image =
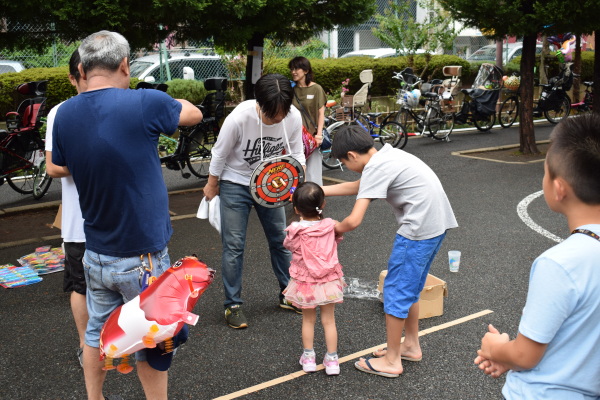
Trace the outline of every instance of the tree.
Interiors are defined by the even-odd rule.
[[[212,37],[215,45],[232,52],[247,51],[246,85],[245,86],[246,98],[253,98],[254,84],[256,78],[260,75],[260,71],[255,71],[253,80],[253,68],[262,64],[262,51],[258,51],[264,47],[267,37],[277,43],[291,43],[297,46],[321,31],[332,29],[335,25],[353,25],[367,20],[375,12],[375,0],[221,0],[213,2],[202,10],[202,17],[178,27],[178,33],[187,38],[199,40]]]
[[[375,16],[380,26],[372,29],[374,35],[392,48],[410,55],[415,55],[418,49],[425,49],[430,52],[434,52],[439,49],[446,50],[452,50],[454,40],[460,31],[454,28],[453,23],[445,11],[436,6],[433,0],[425,0],[418,2],[419,6],[427,10],[426,17],[422,22],[418,22],[411,11],[411,4],[407,1],[398,3],[390,2],[388,7],[383,13]]]
[[[252,69],[255,57],[263,55],[256,50],[263,47],[265,38],[270,38],[277,42],[299,44],[317,33],[330,29],[337,25],[351,25],[365,21],[375,12],[375,0],[185,0],[150,1],[104,0],[75,1],[69,0],[44,1],[40,0],[24,0],[18,1],[0,0],[0,19],[5,20],[5,29],[0,31],[1,46],[13,48],[22,46],[44,48],[57,36],[69,40],[80,40],[88,34],[104,29],[118,31],[126,37],[133,48],[149,47],[173,33],[178,41],[213,39],[215,45],[232,52],[248,50],[246,94],[248,98],[253,98]],[[24,24],[32,24],[39,28],[34,32],[26,32],[19,28]]]
[[[539,34],[553,34],[571,32],[578,34],[589,33],[594,30],[600,17],[600,0],[581,0],[576,4],[559,0],[548,0],[544,1],[530,0],[507,0],[500,2],[493,0],[439,0],[443,7],[448,10],[455,19],[463,22],[467,25],[491,32],[495,38],[501,38],[505,36],[514,36],[523,37],[523,53],[521,59],[521,97],[523,106],[519,128],[520,132],[520,151],[525,154],[538,153],[535,138],[533,122],[533,84],[536,42]],[[600,71],[599,66],[595,65],[595,81],[600,81]]]
[[[77,41],[94,32],[105,29],[117,31],[125,36],[133,49],[149,47],[163,39],[181,23],[196,20],[204,16],[201,12],[211,0],[180,0],[135,2],[123,0],[90,0],[86,1],[56,0],[51,2],[39,0],[24,0],[18,1],[0,0],[0,20],[4,22],[4,29],[0,29],[0,47],[21,50],[25,48],[44,49],[57,38],[73,41]]]

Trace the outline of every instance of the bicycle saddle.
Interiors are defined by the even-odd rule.
[[[587,87],[593,86],[594,85],[593,81],[584,81],[583,84]]]
[[[439,95],[437,93],[433,92],[426,92],[421,94],[423,95],[421,96],[432,99],[438,98]]]
[[[379,112],[375,113],[367,113],[367,115],[370,119],[374,119],[380,117],[382,114],[382,112]]]

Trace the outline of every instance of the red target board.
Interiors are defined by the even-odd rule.
[[[284,206],[291,197],[293,192],[298,185],[304,181],[304,170],[301,164],[296,160],[289,156],[278,156],[280,157],[271,158],[260,163],[253,172],[250,181],[250,192],[254,200],[259,204],[265,207],[274,208]]]

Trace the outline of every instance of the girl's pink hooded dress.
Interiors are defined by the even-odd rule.
[[[334,230],[335,222],[329,217],[309,225],[305,222],[294,222],[286,229],[287,235],[283,245],[292,252],[292,259],[289,271],[291,277],[290,282],[284,293],[287,300],[292,301],[297,307],[306,308],[313,308],[319,305],[343,302],[343,289],[345,285],[343,278],[342,266],[338,261],[337,245],[342,238],[336,238]]]

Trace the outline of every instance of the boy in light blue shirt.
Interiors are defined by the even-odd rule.
[[[566,216],[571,235],[563,242],[546,251],[534,261],[531,271],[527,298],[516,339],[510,341],[508,334],[500,332],[491,325],[484,337],[475,362],[484,373],[496,378],[508,371],[502,393],[506,399],[551,399],[555,400],[600,399],[600,261],[600,142],[600,116],[591,114],[565,120],[554,129],[546,158],[543,185],[545,199],[550,209]]]

